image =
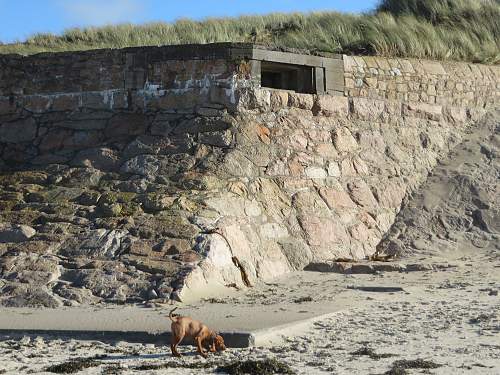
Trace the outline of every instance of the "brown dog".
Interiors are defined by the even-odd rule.
[[[177,308],[177,307],[169,312],[169,317],[172,322],[171,327],[172,334],[171,351],[174,356],[180,357],[182,355],[177,351],[177,347],[183,339],[184,337],[193,338],[197,346],[197,350],[199,354],[206,358],[208,354],[202,349],[208,345],[210,352],[222,351],[226,349],[222,336],[211,330],[204,324],[189,317],[183,316],[174,316],[173,313]]]

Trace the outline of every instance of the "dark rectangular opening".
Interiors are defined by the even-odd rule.
[[[312,67],[288,64],[284,64],[271,62],[261,61],[261,86],[264,87],[277,89],[290,90],[301,93],[315,93],[314,70]]]

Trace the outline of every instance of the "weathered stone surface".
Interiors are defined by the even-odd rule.
[[[339,152],[351,152],[356,150],[359,146],[356,140],[352,135],[348,128],[340,128],[334,130],[332,134],[333,141],[336,148]]]
[[[225,130],[227,131],[210,132],[200,133],[198,140],[200,143],[223,148],[227,148],[231,146],[233,141],[233,134],[231,130]]]
[[[333,116],[341,118],[345,118],[348,114],[349,109],[348,102],[348,98],[341,96],[319,95],[315,103],[315,108],[313,109],[315,113],[321,115],[329,117]]]
[[[68,274],[66,277],[72,280],[72,287],[85,288],[91,291],[93,295],[114,302],[124,302],[129,298],[141,299],[142,298],[147,298],[147,292],[150,286],[149,282],[139,277],[130,275],[118,270],[109,269],[107,272],[99,269],[81,269]]]
[[[143,135],[136,138],[135,140],[128,144],[122,154],[124,158],[128,158],[142,154],[165,155],[179,153],[184,153],[189,151],[193,144],[192,140],[188,135],[181,136],[159,137]]]
[[[36,234],[36,230],[30,226],[24,225],[13,225],[9,223],[0,223],[0,243],[10,242],[17,243],[27,241]]]
[[[120,113],[110,119],[104,133],[108,138],[119,137],[144,134],[147,126],[147,118],[144,114],[134,113]]]
[[[95,229],[97,230],[92,230],[82,235],[69,240],[62,245],[60,252],[67,256],[84,256],[90,258],[113,258],[122,251],[123,251],[124,243],[127,233],[123,231],[117,230]]]
[[[148,194],[138,199],[142,204],[144,211],[161,211],[166,209],[170,207],[174,203],[175,197],[165,196],[158,194]]]
[[[150,257],[137,256],[133,255],[127,255],[122,257],[123,261],[134,266],[136,268],[141,271],[153,274],[173,274],[178,268],[178,264],[169,259],[160,260],[154,259]]]
[[[53,289],[55,293],[62,298],[76,303],[77,304],[93,304],[99,302],[100,300],[98,297],[94,296],[90,290],[85,288],[79,288],[73,287],[63,284],[62,284]]]
[[[370,255],[392,225],[405,197],[410,197],[447,152],[464,136],[467,121],[472,125],[496,104],[497,79],[491,68],[464,65],[462,70],[447,64],[434,65],[413,60],[345,57],[345,96],[303,94],[257,87],[260,81],[249,70],[236,71],[223,60],[161,60],[161,47],[152,65],[143,65],[143,58],[123,58],[118,50],[88,66],[80,60],[78,71],[97,80],[81,80],[80,75],[54,80],[60,73],[32,80],[16,78],[12,97],[0,96],[0,221],[31,226],[38,231],[29,241],[0,243],[0,259],[18,267],[0,280],[2,303],[57,306],[62,303],[131,302],[182,295],[182,287],[198,291],[234,283],[240,287],[298,269],[319,259],[360,259]],[[485,247],[496,232],[497,215],[488,192],[479,193],[470,186],[466,204],[469,214],[458,217],[445,212],[428,225],[418,215],[410,221],[423,229],[444,226],[443,238],[461,233],[474,239],[475,246]],[[412,238],[401,244],[401,253],[415,247],[430,252],[429,240]],[[493,160],[498,151],[492,146],[481,146],[481,158]],[[66,67],[45,60],[43,71],[50,68],[66,74]],[[375,266],[350,266],[350,270],[373,272]],[[405,226],[391,235],[390,241],[397,244]],[[31,165],[44,171],[17,171]],[[34,283],[30,289],[20,281]]]
[[[160,163],[159,159],[151,155],[140,155],[125,162],[122,166],[120,170],[121,172],[126,173],[137,174],[145,176],[152,176],[158,171],[160,167]]]
[[[29,254],[21,253],[20,256],[14,257],[4,257],[0,262],[4,274],[7,279],[14,279],[19,282],[29,284],[37,287],[46,285],[58,279],[60,275],[60,271],[58,267],[58,263],[56,258],[52,256],[41,255],[37,254]]]
[[[312,110],[314,103],[314,99],[313,95],[305,94],[293,93],[289,93],[288,98],[288,105],[290,106],[308,110]]]
[[[332,248],[336,245],[345,245],[349,243],[349,237],[344,227],[337,220],[312,216],[310,217],[300,217],[299,220],[301,226],[305,233],[309,245],[314,247],[325,248]]]
[[[494,209],[482,209],[476,210],[473,214],[475,220],[477,225],[482,229],[490,233],[500,233],[500,211]]]
[[[178,216],[158,215],[153,217],[141,216],[134,220],[134,227],[130,229],[132,234],[141,238],[151,239],[158,238],[160,239],[165,237],[184,238],[189,239],[194,237],[198,232],[197,228],[193,225],[185,218]]]
[[[0,302],[3,306],[10,307],[40,307],[55,308],[63,306],[61,300],[57,298],[45,287],[41,287],[31,286],[27,284],[16,283],[7,286],[3,288],[3,297]]]
[[[88,149],[78,152],[71,162],[71,165],[81,167],[86,167],[98,169],[104,171],[114,171],[118,169],[119,165],[119,159],[117,154],[114,150],[107,148],[97,148],[93,149]]]
[[[35,139],[37,130],[37,126],[35,120],[32,118],[26,118],[18,121],[1,123],[0,126],[0,141],[12,143],[25,142],[31,141]]]
[[[84,192],[77,198],[77,202],[82,205],[92,206],[97,204],[101,194],[95,191],[87,191],[89,192]]]
[[[330,209],[340,210],[345,209],[352,209],[357,207],[350,197],[346,192],[330,188],[320,188],[319,191],[320,195],[327,204]]]
[[[423,103],[407,103],[403,109],[403,113],[408,116],[412,116],[423,117],[432,120],[439,121],[442,116],[442,105],[435,105]]]
[[[385,109],[385,101],[379,100],[374,100],[363,98],[352,98],[353,106],[353,113],[361,119],[366,120],[375,120],[379,119],[382,115]]]
[[[362,180],[357,180],[348,184],[349,193],[353,201],[362,207],[367,208],[373,208],[377,206],[377,203],[373,195],[369,186]]]

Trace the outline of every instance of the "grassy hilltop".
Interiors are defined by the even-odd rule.
[[[318,50],[339,53],[423,58],[445,60],[456,60],[496,64],[500,62],[500,0],[382,0],[377,8],[371,13],[358,15],[329,12],[321,12],[306,14],[273,14],[262,16],[244,16],[236,18],[207,19],[203,21],[181,20],[174,23],[153,23],[141,25],[124,24],[66,30],[62,35],[36,34],[23,42],[0,45],[0,53],[11,53],[30,54],[46,51],[65,51],[104,48],[120,48],[134,46],[221,42],[225,41],[242,42],[251,41],[272,46],[284,46],[314,51]]]

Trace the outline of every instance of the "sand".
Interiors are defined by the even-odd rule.
[[[280,342],[272,341],[265,346],[243,349],[229,349],[222,354],[212,355],[206,360],[195,355],[192,347],[186,346],[180,350],[187,355],[181,359],[172,359],[167,345],[119,343],[107,344],[95,341],[51,340],[41,337],[0,342],[0,368],[8,374],[42,373],[47,366],[64,362],[72,358],[107,354],[100,366],[86,369],[81,374],[101,374],[104,369],[111,367],[122,373],[173,374],[203,374],[212,372],[212,368],[204,369],[177,368],[153,370],[133,370],[133,366],[162,364],[173,360],[187,365],[207,361],[214,364],[223,361],[275,358],[288,364],[299,374],[381,374],[387,371],[395,361],[421,359],[432,361],[443,366],[429,371],[436,374],[500,374],[500,300],[497,293],[500,288],[500,261],[487,257],[479,258],[472,248],[469,256],[464,249],[458,259],[448,259],[452,267],[444,270],[406,273],[391,272],[374,275],[345,275],[329,273],[300,272],[277,280],[271,285],[262,284],[240,295],[230,297],[230,303],[211,303],[212,308],[227,312],[227,306],[239,306],[242,312],[246,305],[249,311],[256,305],[270,306],[276,311],[269,316],[286,314],[288,309],[304,311],[313,310],[329,301],[337,301],[343,308],[329,318],[317,321],[299,331],[292,331],[280,338]],[[389,286],[403,288],[402,292],[368,292],[351,289],[360,286]],[[368,356],[351,354],[365,347],[371,348],[378,354],[393,354],[393,357],[373,359]],[[297,304],[292,301],[305,297],[312,297],[313,301]],[[207,301],[198,306],[201,314]],[[233,318],[244,322],[244,315]],[[410,373],[422,373],[422,370],[410,370]]]

